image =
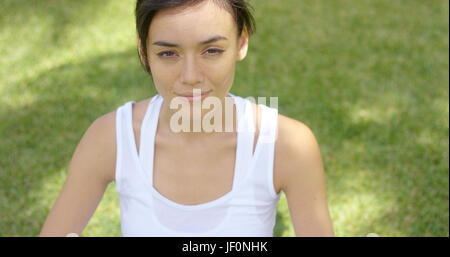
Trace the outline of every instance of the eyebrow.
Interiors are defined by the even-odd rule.
[[[221,40],[229,40],[225,37],[221,36],[215,36],[211,38],[206,40],[199,43],[199,45],[203,45],[215,42]],[[179,45],[163,41],[157,41],[152,44],[154,45],[169,47],[179,47]]]

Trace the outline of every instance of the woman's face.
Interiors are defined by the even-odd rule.
[[[175,97],[182,95],[193,95],[193,89],[200,89],[201,93],[210,92],[207,96],[214,96],[222,99],[226,96],[232,85],[235,73],[235,63],[245,58],[248,46],[248,34],[245,28],[241,37],[237,37],[237,26],[231,14],[211,1],[205,1],[197,5],[186,8],[170,8],[159,11],[154,17],[150,26],[147,44],[147,53],[154,83],[158,92],[166,101],[170,102]]]

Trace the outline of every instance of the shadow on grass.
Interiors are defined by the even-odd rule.
[[[399,113],[381,122],[377,122],[365,120],[355,121],[348,115],[356,110],[349,109],[345,112],[332,112],[334,117],[334,130],[326,131],[328,135],[322,137],[335,138],[334,142],[326,142],[322,145],[328,154],[324,158],[327,169],[327,180],[330,186],[328,194],[333,194],[332,207],[343,212],[337,215],[344,215],[347,226],[352,228],[346,231],[346,236],[351,231],[350,236],[364,236],[370,233],[377,233],[383,236],[446,236],[448,232],[448,152],[448,127],[433,124],[432,120],[439,120],[442,113],[430,110],[427,103],[423,103],[420,107],[406,106],[399,108]],[[420,136],[425,131],[430,131],[430,143],[424,143]],[[424,114],[430,122],[419,123]],[[410,102],[415,103],[414,96],[410,96]],[[343,171],[331,170],[335,168]],[[377,107],[377,102],[372,104]]]
[[[70,31],[72,25],[77,25],[84,26],[90,23],[107,3],[103,1],[91,1],[87,0],[69,1],[52,0],[42,1],[12,0],[3,0],[0,12],[0,26],[4,27],[23,26],[28,23],[36,22],[36,20],[49,22],[48,28],[51,28],[51,34],[44,38],[39,37],[32,39],[36,43],[41,42],[43,48],[49,47],[49,43],[53,45],[64,39]]]

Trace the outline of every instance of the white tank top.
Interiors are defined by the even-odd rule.
[[[261,125],[254,155],[253,150],[255,125],[253,117],[253,109],[249,100],[229,93],[236,105],[238,125],[235,167],[232,189],[224,195],[212,201],[194,205],[185,205],[170,200],[156,190],[153,186],[153,176],[154,142],[160,109],[164,98],[158,94],[153,97],[148,105],[141,127],[140,150],[138,155],[132,124],[132,105],[135,101],[130,101],[119,107],[116,113],[116,125],[117,153],[115,184],[119,195],[121,227],[122,236],[194,237],[198,236],[205,237],[272,237],[276,216],[276,207],[282,193],[277,194],[273,185],[274,144],[277,136],[277,123],[278,113],[277,109],[260,104],[262,112],[261,117]]]

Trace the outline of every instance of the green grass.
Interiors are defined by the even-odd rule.
[[[449,2],[444,0],[425,1],[413,0],[352,0],[320,1],[273,0],[269,1],[253,1],[258,32],[251,38],[248,57],[238,64],[235,83],[231,92],[241,96],[279,96],[279,113],[303,122],[311,128],[319,142],[325,167],[329,207],[337,236],[364,236],[372,232],[384,236],[448,236],[449,226]],[[0,180],[0,236],[30,236],[37,235],[65,180],[69,162],[79,140],[92,121],[130,100],[138,101],[154,95],[156,91],[151,81],[141,69],[136,53],[133,9],[134,1],[68,1],[54,0],[42,1],[4,0],[0,9]],[[118,196],[112,183],[84,232],[84,236],[120,236]],[[279,202],[275,236],[294,236],[284,194]]]

